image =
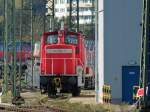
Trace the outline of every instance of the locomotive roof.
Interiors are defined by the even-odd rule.
[[[58,31],[46,32],[43,33],[43,35],[58,34],[59,31],[65,31],[65,30],[58,30]],[[80,32],[67,31],[66,31],[67,35],[69,33],[75,35],[82,35],[82,33]]]

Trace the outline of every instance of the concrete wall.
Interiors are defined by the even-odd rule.
[[[99,19],[100,33],[104,31],[104,35],[103,37],[99,37],[99,44],[101,44],[101,42],[102,38],[104,38],[104,83],[106,84],[110,84],[112,87],[112,94],[113,102],[120,102],[122,99],[122,79],[121,75],[122,75],[121,71],[121,67],[124,65],[132,64],[132,62],[136,62],[139,66],[140,58],[140,50],[141,30],[140,23],[142,19],[142,0],[101,0],[99,1],[104,1],[103,6],[104,4],[104,24],[100,23],[100,17]],[[103,52],[102,53],[100,49],[100,56]],[[102,2],[99,2],[100,6],[101,5],[100,3]],[[102,25],[104,29],[102,29]],[[103,64],[103,63],[99,63],[102,64]]]

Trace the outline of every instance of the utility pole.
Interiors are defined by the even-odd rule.
[[[95,80],[95,84],[96,98],[96,102],[99,103],[103,103],[102,99],[103,95],[103,93],[102,89],[104,85],[104,30],[103,32],[104,28],[104,20],[103,1],[105,0],[96,0],[95,3],[96,10],[95,11],[96,16],[95,17],[95,22],[96,20],[95,27],[95,77],[96,75]]]
[[[43,32],[47,31],[46,30],[46,14],[42,15],[44,16],[43,19],[43,25],[44,23]],[[46,0],[44,2],[44,6],[45,8]]]
[[[20,52],[19,65],[19,93],[21,90],[21,83],[22,69],[22,57],[21,59],[22,55],[22,20],[23,6],[23,0],[21,0],[20,14]]]
[[[91,21],[92,34],[93,34],[93,36],[94,36],[94,33],[96,33],[94,32],[94,24],[95,24],[94,22],[95,22],[94,17],[95,15],[94,16],[95,12],[94,12],[95,4],[94,3],[95,3],[95,0],[92,0],[92,20]],[[94,38],[94,37],[93,37]]]
[[[69,2],[70,7],[69,18],[69,29],[72,29],[72,0],[70,0],[70,4]]]
[[[33,68],[34,64],[33,53],[34,42],[33,37],[33,0],[31,0],[31,58],[32,56],[31,60],[31,64],[32,68],[31,66],[32,78],[32,89],[33,87]]]
[[[77,31],[78,33],[79,29],[79,0],[70,0],[70,5],[69,3],[70,7],[69,18],[69,29],[71,29],[75,28]],[[76,23],[75,24],[75,22],[76,22]]]
[[[16,43],[15,30],[15,18],[16,20],[15,15],[16,17],[15,10],[15,0],[12,0],[12,31],[13,45],[13,97],[16,97],[17,96],[16,87],[16,73],[17,75],[16,68]]]
[[[96,0],[95,5],[95,76],[96,74],[95,79],[95,84],[96,98],[96,102],[99,103],[100,102],[99,99],[100,99],[99,92],[99,86],[98,81],[99,77],[98,70],[98,0]]]
[[[144,88],[144,96],[140,103],[141,112],[149,112],[150,108],[150,93],[149,89],[150,85],[150,66],[149,68],[150,62],[150,47],[149,49],[150,43],[150,1],[148,0],[143,0],[143,12],[142,29],[142,41],[141,58],[141,69],[140,74],[141,72],[140,77],[140,88]],[[147,86],[148,88],[148,92],[146,92],[147,90]]]
[[[19,80],[17,80],[17,55],[15,54],[17,54],[16,49],[16,25],[15,27],[16,23],[16,13],[15,0],[12,0],[12,30],[13,46],[13,54],[12,52],[13,56],[13,61],[12,68],[13,68],[12,75],[12,96],[13,94],[12,104],[19,105],[24,103],[24,99],[20,96],[21,82],[20,83],[21,79],[21,76],[19,76]],[[22,75],[20,74],[18,74],[18,75]],[[20,73],[20,70],[19,71]]]
[[[23,86],[26,86],[28,88],[33,88],[33,71],[34,73],[33,68],[34,63],[33,54],[34,39],[33,36],[33,0],[21,0],[21,6],[19,10],[20,10],[20,35],[19,34],[20,38],[20,43],[21,57],[18,59],[20,59],[19,62],[19,74],[23,73],[22,72],[21,68],[22,66],[22,52],[23,48],[22,47],[23,35],[26,35],[23,33],[28,33],[28,34],[30,37],[30,39],[28,40],[31,44],[31,58],[30,60],[31,64],[30,62],[31,67],[28,69],[30,69],[30,73],[29,71],[28,75],[26,75],[26,82],[24,82],[25,85]],[[26,21],[27,23],[30,22],[30,25],[26,24],[24,24],[22,23],[26,20],[24,19],[27,19],[29,18],[31,19],[27,21],[27,20]],[[26,29],[30,32],[23,32],[23,26],[25,29],[27,26],[30,28]],[[19,75],[19,79],[20,83],[19,81],[20,84],[19,85],[21,90],[22,85],[21,87],[21,78]],[[28,16],[26,17],[28,18],[24,18],[24,15]],[[31,30],[28,30],[29,29]]]
[[[5,13],[5,24],[4,39],[4,74],[3,89],[3,94],[7,93],[8,91],[8,71],[7,73],[8,65],[8,0],[6,0],[4,1]]]
[[[49,21],[50,19],[50,31],[53,31],[54,29],[54,15],[55,17],[54,12],[55,7],[54,4],[54,0],[48,0],[46,6],[47,10],[48,9],[46,13],[47,14],[45,15],[50,17]]]
[[[77,2],[77,32],[79,32],[79,0],[75,1]]]

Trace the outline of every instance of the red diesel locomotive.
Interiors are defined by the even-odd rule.
[[[86,61],[85,57],[86,53],[86,49],[84,43],[84,37],[81,33],[66,31],[68,30],[61,29],[61,30],[53,32],[47,32],[43,33],[41,40],[40,49],[40,86],[41,92],[48,92],[48,96],[55,95],[60,92],[71,92],[73,96],[76,96],[80,95],[80,88],[84,86],[85,80],[84,80],[87,74],[88,74],[89,77],[89,73],[86,73],[87,69],[89,69],[86,65]]]

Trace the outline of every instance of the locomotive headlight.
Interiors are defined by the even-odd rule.
[[[82,66],[77,66],[77,74],[82,74],[83,69]]]

